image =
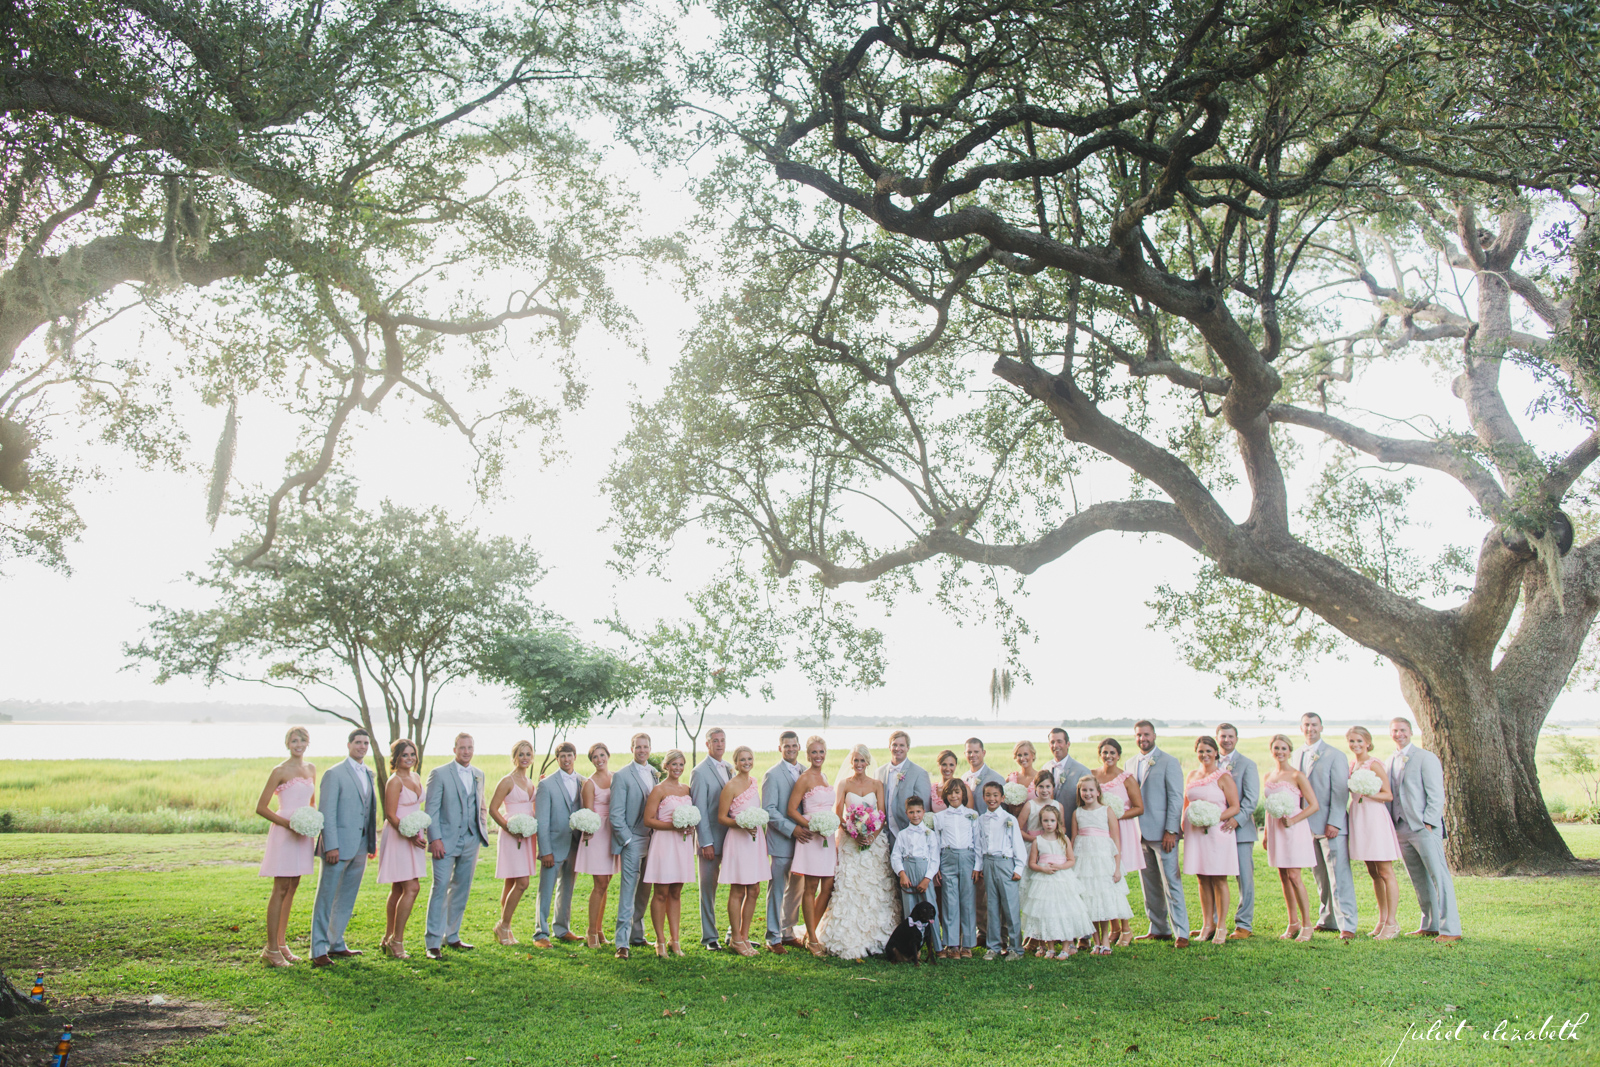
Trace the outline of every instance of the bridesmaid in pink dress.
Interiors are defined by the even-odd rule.
[[[679,830],[672,825],[672,814],[678,807],[693,806],[689,788],[679,781],[688,761],[680,750],[674,749],[665,754],[662,766],[666,776],[645,800],[643,822],[652,832],[642,880],[652,885],[651,914],[658,957],[665,958],[668,953],[668,941],[663,938],[663,921],[669,931],[671,954],[680,957],[685,955],[679,943],[682,885],[696,879],[696,832]]]
[[[831,898],[837,859],[834,834],[818,834],[809,841],[795,844],[791,874],[805,876],[799,897],[806,930],[805,946],[818,958],[826,957],[827,952],[817,934],[818,926]],[[810,831],[810,815],[822,812],[834,813],[835,796],[821,768],[826,758],[826,742],[819,736],[814,735],[806,741],[808,768],[797,778],[787,805],[788,818]]]
[[[380,845],[378,883],[391,886],[386,907],[386,928],[381,948],[397,959],[410,958],[404,947],[405,929],[420,889],[420,879],[428,868],[426,832],[420,831],[410,839],[401,835],[399,828],[400,821],[421,809],[425,789],[415,771],[418,762],[416,746],[409,739],[401,738],[391,743],[390,766],[392,772],[384,788],[383,807],[385,822]]]
[[[1183,840],[1183,873],[1199,876],[1203,922],[1196,937],[1198,941],[1210,940],[1217,945],[1225,944],[1230,893],[1227,879],[1238,874],[1237,842],[1234,835],[1220,824],[1239,814],[1239,801],[1236,783],[1229,772],[1218,766],[1219,746],[1213,738],[1202,735],[1194,745],[1201,766],[1188,774],[1185,790],[1185,810],[1182,822]],[[1189,820],[1189,805],[1196,801],[1215,803],[1222,810],[1217,825],[1196,828]]]
[[[527,775],[536,754],[530,741],[522,740],[516,743],[512,751],[512,769],[497,785],[488,804],[489,814],[499,827],[495,877],[503,881],[499,919],[491,931],[501,945],[514,945],[520,943],[515,937],[511,925],[517,908],[532,879],[536,878],[539,866],[537,834],[519,837],[508,829],[508,820],[519,815],[535,816],[535,784]]]
[[[746,829],[738,825],[737,818],[743,812],[761,807],[759,787],[751,774],[754,763],[753,749],[740,745],[733,753],[732,762],[737,773],[723,789],[719,798],[717,818],[719,823],[728,828],[724,842],[719,881],[729,887],[728,910],[730,926],[730,949],[742,956],[753,957],[759,955],[750,943],[750,929],[762,883],[770,879],[771,871],[764,828]]]
[[[1370,732],[1362,726],[1352,726],[1345,735],[1352,755],[1350,775],[1361,769],[1371,770],[1378,778],[1382,787],[1377,794],[1368,797],[1350,792],[1347,823],[1349,859],[1365,861],[1372,880],[1380,917],[1371,935],[1374,939],[1389,940],[1398,935],[1397,910],[1398,885],[1393,862],[1400,857],[1399,843],[1387,802],[1394,797],[1385,765],[1371,756],[1373,742]]]
[[[1143,870],[1144,862],[1138,817],[1144,810],[1138,782],[1133,772],[1121,769],[1119,763],[1123,751],[1119,741],[1113,738],[1107,738],[1099,745],[1098,754],[1103,766],[1091,772],[1101,786],[1103,796],[1116,796],[1123,802],[1123,812],[1116,826],[1124,875]],[[1128,947],[1133,937],[1128,919],[1117,919],[1116,942],[1117,947]]]
[[[932,783],[932,797],[928,798],[930,804],[928,811],[930,815],[946,809],[946,804],[943,795],[950,782],[957,779],[956,772],[959,765],[959,759],[953,751],[946,749],[939,754],[936,762],[942,777]]]
[[[1308,895],[1302,876],[1303,869],[1314,866],[1316,858],[1312,834],[1305,820],[1318,810],[1319,804],[1308,779],[1291,763],[1296,747],[1287,736],[1280,734],[1271,739],[1270,750],[1277,767],[1263,779],[1263,804],[1275,795],[1294,796],[1301,806],[1295,815],[1287,817],[1267,815],[1265,823],[1265,845],[1270,866],[1278,869],[1288,915],[1288,925],[1280,940],[1311,941],[1315,924],[1309,913]]]
[[[575,873],[592,875],[592,885],[588,900],[588,923],[585,942],[588,947],[597,948],[608,943],[603,931],[603,920],[610,879],[620,871],[620,856],[611,854],[611,834],[608,816],[612,777],[609,767],[609,748],[603,743],[596,742],[587,753],[595,772],[585,780],[580,793],[582,806],[596,813],[600,820],[600,828],[596,833],[584,835],[578,847]]]
[[[1014,746],[1012,755],[1019,768],[1006,776],[1006,782],[1020,784],[1026,787],[1028,802],[1036,798],[1035,785],[1040,774],[1034,767],[1037,757],[1036,749],[1030,741],[1022,740]],[[1017,818],[1020,824],[1026,826],[1027,800],[1023,804],[1014,806],[1002,805]]]
[[[285,741],[290,757],[272,769],[258,801],[256,812],[270,823],[259,876],[273,878],[273,887],[268,901],[266,944],[261,957],[267,966],[286,967],[301,959],[289,951],[286,942],[286,931],[294,897],[301,878],[315,868],[315,840],[290,830],[289,817],[297,810],[314,802],[316,769],[302,758],[309,745],[309,731],[296,725],[287,732]],[[273,811],[269,804],[276,796],[279,810]]]

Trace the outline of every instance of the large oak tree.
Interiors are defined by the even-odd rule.
[[[1534,752],[1539,730],[1600,608],[1600,548],[1580,513],[1600,444],[1596,420],[1600,259],[1588,223],[1600,145],[1593,119],[1600,80],[1592,9],[1549,3],[1030,2],[762,0],[718,5],[722,36],[664,88],[688,140],[731,146],[702,189],[708,217],[724,223],[730,292],[710,304],[664,399],[643,409],[611,480],[627,555],[661,550],[693,523],[731,545],[757,545],[775,574],[903,588],[934,566],[942,597],[1006,569],[1025,576],[1106,530],[1162,535],[1194,549],[1198,583],[1163,594],[1162,618],[1185,634],[1196,659],[1269,684],[1276,663],[1343,640],[1390,659],[1427,742],[1448,768],[1450,859],[1470,872],[1547,871],[1574,862],[1542,803]],[[1409,426],[1373,414],[1360,391],[1383,368],[1407,360],[1446,369],[1457,415],[1448,424]],[[1452,482],[1482,521],[1476,552],[1418,551],[1404,532],[1410,474]],[[1551,455],[1507,401],[1501,377],[1515,361],[1544,383],[1540,440],[1571,439]],[[1075,480],[1106,468],[1127,474],[1120,498],[1079,502]],[[1326,464],[1300,506],[1289,472],[1297,457]]]

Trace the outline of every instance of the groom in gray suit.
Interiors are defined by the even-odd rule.
[[[346,946],[344,934],[354,908],[368,859],[376,854],[376,791],[374,773],[363,764],[371,743],[367,730],[358,727],[347,738],[348,758],[327,771],[322,778],[322,794],[318,809],[325,819],[321,841],[323,862],[315,896],[312,929],[312,966],[329,966],[334,958],[351,958],[363,954]]]
[[[731,768],[722,759],[726,746],[725,731],[715,727],[706,734],[707,756],[693,771],[690,784],[691,802],[703,813],[697,828],[700,917],[702,928],[702,946],[713,951],[720,950],[716,901],[723,844],[728,828],[720,823],[717,817],[722,790],[731,779]]]
[[[1234,929],[1228,936],[1229,940],[1252,937],[1254,898],[1253,872],[1254,868],[1253,847],[1258,835],[1253,816],[1260,798],[1260,784],[1258,768],[1253,760],[1236,752],[1237,728],[1230,723],[1217,725],[1215,736],[1221,749],[1219,765],[1230,773],[1237,785],[1240,809],[1238,816],[1227,820],[1221,828],[1234,831],[1239,865],[1238,878],[1239,900],[1234,922]]]
[[[1445,799],[1442,766],[1436,755],[1412,743],[1412,725],[1408,719],[1398,717],[1392,720],[1390,735],[1397,748],[1388,768],[1393,798],[1389,805],[1402,855],[1421,909],[1421,921],[1413,936],[1436,936],[1438,943],[1452,943],[1462,938],[1452,876],[1442,845],[1446,835],[1442,821]]]
[[[454,760],[429,773],[424,806],[432,821],[427,829],[432,866],[425,939],[427,958],[435,960],[442,959],[442,945],[463,951],[474,948],[459,938],[480,847],[488,845],[483,771],[470,765],[476,748],[472,736],[461,732],[454,741]]]
[[[1150,930],[1133,940],[1174,940],[1174,947],[1185,948],[1189,943],[1186,903],[1179,868],[1178,840],[1184,800],[1184,777],[1178,760],[1156,747],[1155,727],[1146,719],[1135,724],[1135,741],[1141,752],[1134,769],[1145,809],[1138,818],[1144,863],[1140,882]]]
[[[905,731],[897,730],[889,736],[891,763],[879,769],[878,778],[885,786],[885,800],[888,811],[887,830],[891,844],[910,822],[906,809],[906,801],[913,797],[921,798],[925,807],[932,809],[930,773],[908,760],[910,737]]]
[[[766,773],[762,781],[761,802],[769,817],[765,835],[770,859],[770,878],[767,909],[765,942],[768,950],[776,954],[787,954],[786,946],[801,947],[794,931],[804,876],[791,874],[795,843],[811,840],[811,832],[788,817],[787,806],[795,784],[803,770],[797,763],[800,742],[796,732],[788,730],[781,732],[779,740],[780,761]]]
[[[1064,827],[1070,834],[1071,818],[1078,804],[1077,783],[1085,775],[1090,773],[1090,769],[1070,756],[1070,738],[1066,728],[1058,727],[1050,731],[1049,744],[1053,760],[1042,769],[1052,776],[1055,800],[1062,806],[1065,820]]]
[[[1319,898],[1319,918],[1316,929],[1339,933],[1342,940],[1354,940],[1358,921],[1354,884],[1348,856],[1347,816],[1349,763],[1344,754],[1321,739],[1323,722],[1316,712],[1301,716],[1301,729],[1306,742],[1297,752],[1296,766],[1306,776],[1319,803],[1319,809],[1305,820],[1314,838],[1316,860],[1313,870]]]
[[[621,856],[621,874],[617,910],[615,941],[617,959],[628,959],[631,946],[646,945],[643,921],[651,889],[642,877],[651,832],[644,822],[645,801],[656,785],[656,773],[648,762],[652,741],[648,734],[638,732],[630,741],[634,761],[613,774],[609,816],[612,854]]]
[[[571,814],[581,806],[579,799],[584,779],[574,771],[576,748],[571,742],[562,742],[555,751],[559,770],[541,779],[536,788],[535,804],[539,823],[538,841],[541,851],[535,948],[550,948],[552,896],[556,896],[554,930],[555,937],[562,942],[577,942],[583,939],[570,932],[571,903],[575,880],[576,834],[570,827]],[[559,894],[555,889],[559,880]]]

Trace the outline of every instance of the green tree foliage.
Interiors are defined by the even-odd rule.
[[[1425,739],[1472,789],[1451,792],[1452,859],[1471,870],[1548,869],[1571,861],[1540,800],[1532,744],[1600,606],[1600,541],[1583,541],[1561,560],[1562,502],[1584,492],[1600,449],[1588,308],[1593,291],[1588,197],[1600,170],[1600,37],[1592,8],[1558,3],[1288,3],[1248,0],[1164,3],[762,2],[717,5],[721,35],[663,85],[685,144],[727,146],[700,192],[727,266],[726,289],[708,299],[666,396],[641,410],[612,476],[624,559],[652,559],[689,525],[760,552],[771,574],[870,585],[885,598],[921,586],[969,618],[985,611],[1016,632],[1010,594],[1025,577],[1099,532],[1162,534],[1196,551],[1200,584],[1161,591],[1157,620],[1177,627],[1184,652],[1245,692],[1311,652],[1360,645],[1394,662]],[[1476,554],[1424,541],[1408,498],[1414,477],[1441,479],[1486,521]],[[1411,407],[1383,386],[1385,372],[1410,365],[1453,379],[1450,422],[1409,424],[1374,413]],[[1538,369],[1571,426],[1536,437],[1510,409],[1500,379],[1509,358]],[[1304,494],[1290,472],[1310,459],[1328,472]]]
[[[384,502],[375,513],[357,507],[353,486],[339,483],[315,494],[310,505],[293,511],[282,525],[273,546],[254,568],[236,567],[233,556],[260,541],[259,530],[246,535],[230,550],[217,552],[206,572],[188,574],[189,583],[213,601],[204,609],[146,605],[152,617],[143,639],[124,647],[129,658],[155,665],[158,685],[174,677],[251,681],[294,692],[313,708],[369,730],[375,740],[408,737],[425,749],[439,695],[455,680],[476,677],[503,678],[485,670],[482,656],[507,634],[526,634],[554,623],[529,598],[544,571],[534,550],[507,537],[486,538],[437,509],[419,511]],[[387,745],[375,745],[374,760],[384,777]]]
[[[548,725],[552,731],[542,767],[548,767],[555,744],[599,713],[609,714],[631,697],[635,682],[629,665],[610,651],[588,645],[564,629],[547,628],[497,634],[481,653],[476,669],[480,678],[513,688],[518,720],[535,731],[533,741],[537,747],[537,730]]]

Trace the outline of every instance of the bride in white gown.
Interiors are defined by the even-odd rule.
[[[890,847],[887,834],[880,831],[865,850],[841,828],[838,832],[837,870],[828,912],[819,924],[818,936],[829,953],[845,959],[858,959],[881,953],[901,918],[901,905],[889,864]],[[843,821],[848,806],[863,805],[885,811],[884,786],[867,773],[872,757],[866,745],[858,745],[851,751],[849,759],[853,775],[840,778],[836,786],[836,812]]]

